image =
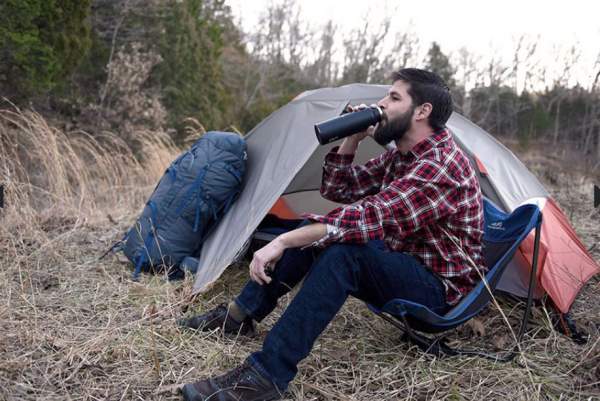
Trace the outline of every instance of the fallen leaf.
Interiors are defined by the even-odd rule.
[[[471,330],[476,336],[483,337],[485,334],[485,329],[483,324],[479,319],[475,318],[473,318],[467,323]]]
[[[505,349],[508,342],[508,337],[505,335],[496,335],[491,339],[492,343],[496,349],[497,350],[503,350]]]

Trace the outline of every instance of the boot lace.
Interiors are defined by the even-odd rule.
[[[242,364],[226,374],[222,376],[213,379],[214,383],[217,384],[221,388],[233,386],[243,381],[253,381],[253,376],[250,369],[249,365],[245,364]]]

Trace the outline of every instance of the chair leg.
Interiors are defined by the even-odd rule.
[[[463,355],[468,356],[475,356],[491,360],[495,362],[507,362],[513,359],[516,355],[517,345],[507,355],[503,356],[499,354],[493,354],[478,350],[466,349],[460,349],[451,347],[446,344],[444,339],[439,337],[430,338],[416,332],[408,325],[401,324],[393,318],[382,313],[377,315],[391,323],[403,332],[402,340],[415,344],[415,345],[424,352],[438,357]]]
[[[539,247],[541,239],[541,233],[542,215],[540,212],[540,217],[536,225],[535,231],[534,248],[533,256],[530,274],[530,280],[528,288],[528,293],[526,306],[525,313],[519,333],[518,338],[519,343],[526,330],[528,320],[533,299],[533,292],[535,288],[535,282],[537,278],[537,271],[539,252]]]
[[[402,340],[413,343],[420,348],[423,352],[439,357],[446,355],[456,355],[455,351],[444,343],[443,339],[438,337],[430,338],[415,332],[408,323],[404,317],[403,320],[403,324],[399,323],[398,321],[384,313],[376,314],[403,332]]]

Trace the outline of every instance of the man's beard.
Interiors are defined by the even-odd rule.
[[[393,141],[396,141],[402,138],[411,127],[411,123],[414,107],[410,107],[412,108],[405,113],[392,120],[384,120],[386,123],[379,125],[373,135],[374,140],[380,145],[384,146]]]

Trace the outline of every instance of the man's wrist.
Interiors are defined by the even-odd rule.
[[[290,246],[287,240],[286,233],[285,233],[276,237],[276,238],[272,241],[276,243],[274,244],[284,250],[290,247]]]
[[[283,250],[291,248],[301,247],[310,244],[323,237],[327,234],[326,224],[316,222],[285,233],[278,236],[272,241],[273,245]]]
[[[356,151],[360,142],[361,141],[350,137],[344,139],[342,143],[337,152],[339,154],[355,154]]]

